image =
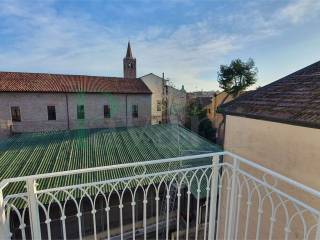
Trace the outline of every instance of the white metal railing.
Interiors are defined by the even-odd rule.
[[[0,239],[59,239],[131,239],[211,239],[320,239],[320,215],[319,208],[320,192],[299,183],[250,161],[229,152],[220,152],[151,161],[75,170],[22,177],[3,180],[0,184]],[[121,171],[126,174],[122,176],[104,180],[82,182],[76,185],[68,185],[66,179],[71,176],[93,176],[102,171]],[[25,190],[13,187],[21,183],[26,186]]]

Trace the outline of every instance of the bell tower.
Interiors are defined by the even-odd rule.
[[[128,43],[127,52],[125,58],[123,60],[123,64],[124,78],[136,78],[136,59],[134,58],[133,57],[130,44],[130,40]]]

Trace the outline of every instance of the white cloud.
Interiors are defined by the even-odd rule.
[[[318,0],[297,0],[290,4],[289,4],[284,8],[280,10],[279,15],[280,13],[280,18],[283,18],[293,23],[299,23],[314,16],[315,15],[320,13],[320,1]]]

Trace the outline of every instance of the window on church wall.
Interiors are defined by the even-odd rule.
[[[11,109],[11,113],[12,121],[15,122],[21,122],[21,118],[20,107],[16,106],[12,106]]]
[[[55,106],[47,106],[48,118],[48,120],[56,120],[56,111]]]
[[[162,106],[161,108],[162,103],[161,105],[161,100],[157,100],[157,111],[161,111],[161,110]]]
[[[77,105],[77,119],[81,120],[86,118],[85,117],[84,105]]]
[[[132,105],[132,117],[134,118],[138,118],[138,105]]]
[[[104,105],[104,118],[110,118],[111,117],[111,113],[110,106],[108,105]]]

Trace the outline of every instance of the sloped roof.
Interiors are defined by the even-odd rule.
[[[235,115],[278,122],[316,128],[320,128],[320,61],[319,61],[272,83],[256,90],[245,94],[223,105],[219,108],[219,112],[231,115]]]
[[[6,140],[0,141],[0,180],[14,177],[45,173],[64,171],[77,169],[128,163],[154,160],[159,159],[177,157],[182,155],[199,154],[205,152],[215,152],[220,150],[218,147],[186,129],[177,125],[154,125],[145,127],[120,128],[110,129],[92,129],[41,133],[23,134],[14,136]],[[40,181],[39,189],[44,187],[48,188],[76,184],[126,177],[131,172],[126,168],[109,171],[105,171],[93,173],[48,179]],[[147,167],[147,171],[155,172],[172,170],[173,166],[164,163]],[[22,191],[24,185],[16,184],[5,190],[6,195]]]
[[[59,93],[59,92],[66,93],[76,93],[80,92],[87,93],[121,93],[144,94],[152,94],[149,89],[141,79],[129,79],[113,77],[92,76],[80,75],[53,74],[43,73],[32,73],[10,72],[0,72],[0,92],[44,92],[48,93],[52,92]]]

